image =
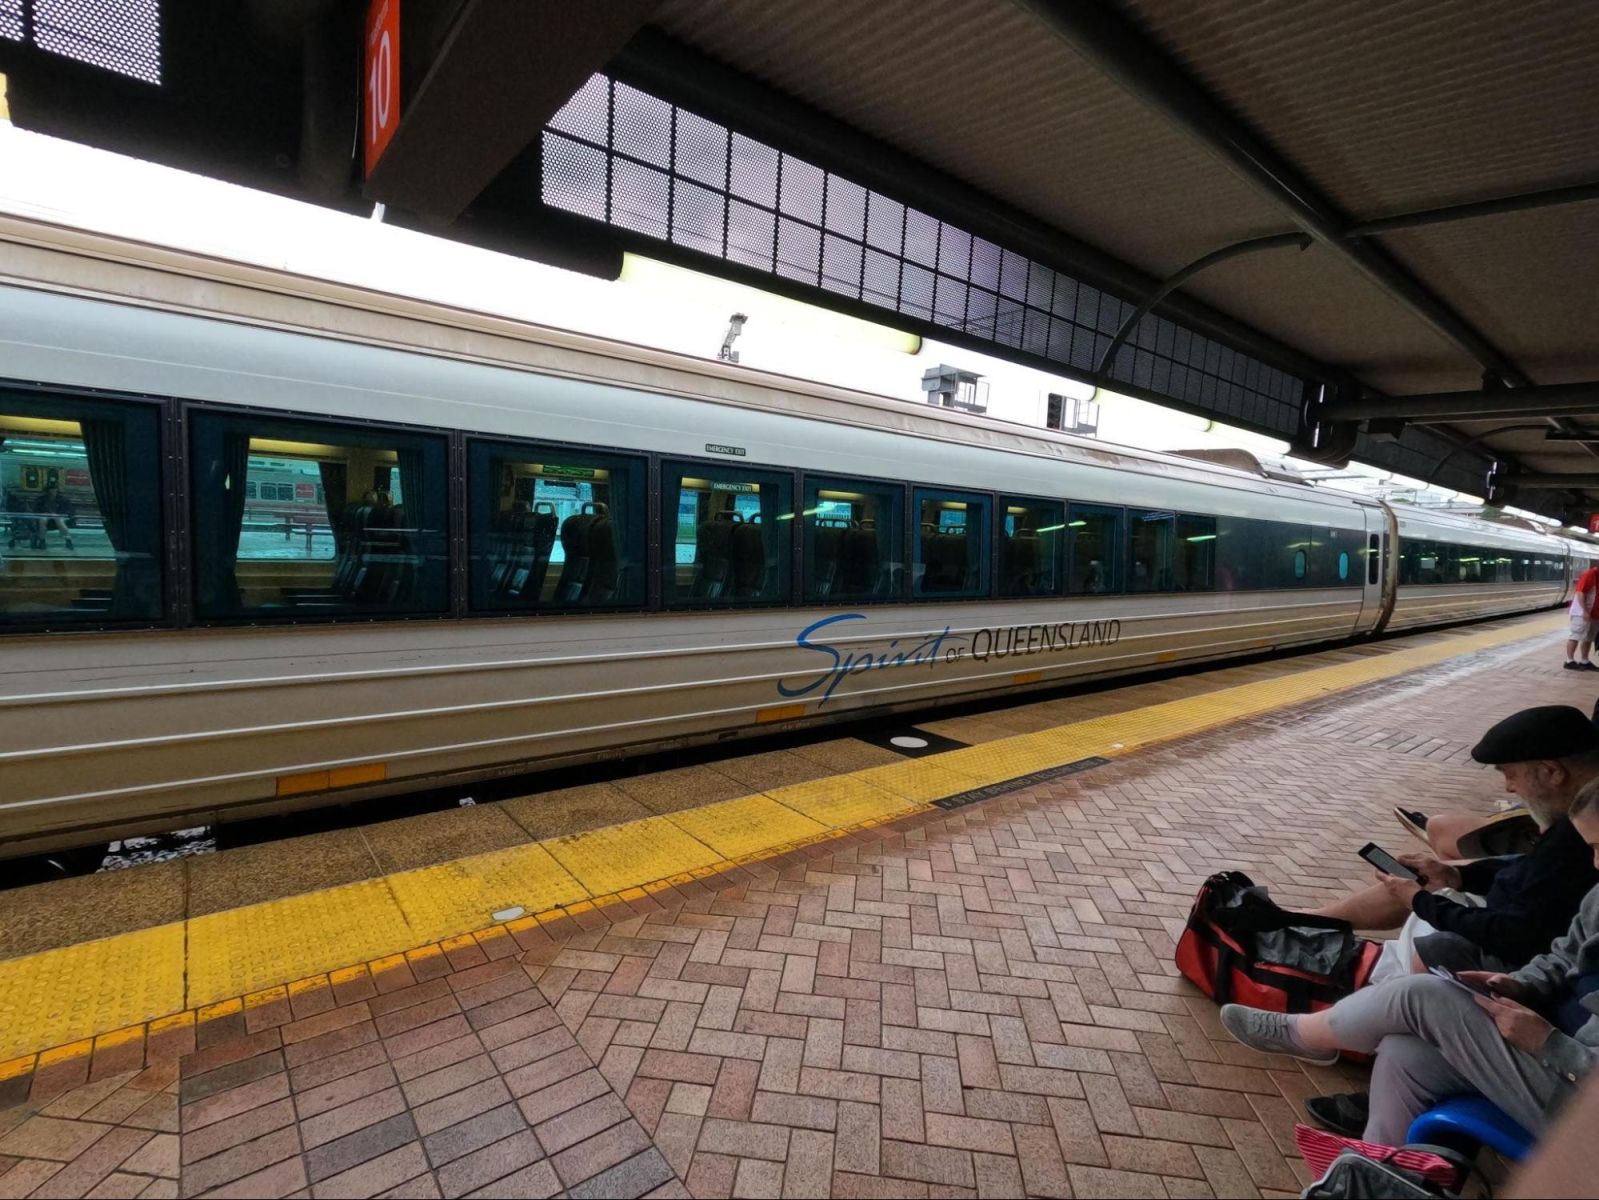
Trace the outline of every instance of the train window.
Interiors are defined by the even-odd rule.
[[[446,538],[446,442],[442,436],[297,421],[263,416],[196,412],[191,416],[192,530],[196,610],[202,619],[444,613],[448,606]],[[249,498],[249,483],[256,484],[256,500]]]
[[[1127,590],[1137,592],[1207,591],[1215,587],[1217,527],[1216,519],[1162,511],[1128,510],[1130,526],[1130,574]]]
[[[163,605],[159,411],[153,405],[0,392],[0,577],[0,625],[159,620]]]
[[[1129,565],[1127,588],[1129,592],[1171,591],[1171,542],[1175,535],[1176,514],[1168,511],[1148,511],[1129,509]]]
[[[1176,536],[1173,542],[1173,581],[1177,591],[1210,591],[1216,588],[1218,527],[1215,517],[1179,514],[1176,525]]]
[[[904,583],[903,522],[904,491],[902,487],[846,480],[807,477],[804,495],[803,522],[806,601],[890,600],[902,596]]]
[[[1376,586],[1380,581],[1380,535],[1371,533],[1368,537],[1367,554],[1367,584]]]
[[[989,594],[988,541],[990,502],[987,497],[968,493],[916,488],[915,503],[918,523],[913,568],[915,596],[976,597]]]
[[[1349,566],[1351,555],[1359,550],[1363,535],[1352,530],[1316,526],[1312,528],[1309,540],[1309,577],[1311,585],[1320,587],[1359,586],[1359,577],[1352,578]]]
[[[1293,575],[1296,580],[1304,580],[1307,576],[1308,557],[1305,548],[1295,549],[1293,560]]]
[[[667,604],[680,607],[772,603],[789,599],[794,486],[788,474],[668,462],[663,469],[663,593]]]
[[[521,445],[473,441],[469,458],[470,606],[479,610],[639,606],[645,602],[644,555],[646,464],[638,459]]]
[[[999,595],[1005,596],[1059,595],[1064,570],[1066,521],[1063,503],[1001,496],[999,512],[1000,562]]]
[[[1115,593],[1121,591],[1120,558],[1122,509],[1074,503],[1069,507],[1068,530],[1071,535],[1070,562],[1067,591],[1071,594]]]

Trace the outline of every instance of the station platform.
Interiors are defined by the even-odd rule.
[[[1491,809],[1501,784],[1466,753],[1482,727],[1518,707],[1566,701],[1590,709],[1599,682],[1559,668],[1565,619],[1545,613],[920,722],[921,748],[844,736],[682,768],[0,893],[0,1196],[47,1195],[914,1195],[1175,1196],[1296,1194],[1306,1181],[1291,1135],[1304,1096],[1359,1087],[1359,1072],[1258,1055],[1226,1040],[1208,1003],[1177,977],[1170,957],[1196,887],[1215,869],[1242,868],[1291,908],[1316,904],[1369,874],[1353,851],[1367,840],[1408,850],[1390,807]]]

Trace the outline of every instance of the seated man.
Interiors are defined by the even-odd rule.
[[[1423,854],[1399,857],[1423,878],[1419,883],[1380,874],[1376,884],[1316,911],[1366,930],[1400,929],[1400,936],[1387,944],[1370,982],[1376,983],[1429,968],[1508,970],[1520,966],[1542,951],[1566,928],[1588,890],[1599,882],[1599,873],[1565,814],[1581,787],[1599,777],[1599,728],[1571,706],[1543,706],[1519,712],[1493,725],[1472,750],[1472,758],[1500,770],[1506,790],[1520,797],[1542,832],[1529,853],[1523,856],[1482,860],[1455,867]]]
[[[1437,966],[1452,970],[1511,970],[1530,960],[1562,933],[1599,876],[1585,844],[1565,815],[1582,786],[1599,777],[1599,728],[1570,706],[1544,706],[1519,712],[1495,724],[1472,750],[1472,758],[1500,770],[1506,790],[1519,796],[1543,831],[1530,852],[1523,857],[1488,859],[1455,867],[1421,854],[1399,858],[1424,878],[1422,885],[1383,875],[1376,884],[1317,912],[1348,920],[1360,929],[1401,929],[1400,935],[1387,943],[1369,982],[1374,985]],[[1355,1136],[1367,1122],[1368,1098],[1359,1092],[1315,1097],[1305,1103],[1310,1117],[1335,1132]]]
[[[1569,928],[1546,952],[1512,973],[1461,971],[1458,981],[1430,974],[1409,976],[1355,993],[1322,1012],[1295,1016],[1227,1005],[1220,1012],[1222,1024],[1238,1041],[1258,1050],[1331,1064],[1341,1050],[1376,1053],[1369,1115],[1361,1135],[1365,1140],[1388,1145],[1403,1144],[1411,1120],[1449,1095],[1479,1092],[1532,1134],[1540,1135],[1599,1059],[1599,888],[1589,891]],[[1599,864],[1599,780],[1583,788],[1570,809],[1570,820]]]

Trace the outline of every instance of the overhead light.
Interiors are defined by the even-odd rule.
[[[1191,535],[1185,539],[1187,542],[1196,543],[1215,540],[1217,536],[1216,534]]]
[[[1040,534],[1059,531],[1067,527],[1063,523],[1049,526],[1042,527],[1034,532]]]

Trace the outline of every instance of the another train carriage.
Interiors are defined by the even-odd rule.
[[[1460,515],[1394,505],[1399,551],[1395,565],[1398,598],[1386,628],[1392,630],[1491,616],[1520,608],[1554,605],[1567,598],[1573,573],[1568,563],[1574,543],[1549,535]]]
[[[0,402],[0,461],[41,431],[82,459],[98,537],[0,558],[0,854],[196,821],[270,812],[1014,690],[1349,637],[1413,611],[1394,600],[1404,529],[1374,500],[379,294],[0,218],[0,324],[7,342]],[[1530,609],[1556,600],[1564,580],[1486,578],[1457,551],[1451,588],[1479,597],[1471,611],[1438,607],[1418,621]],[[1467,521],[1456,540],[1518,555],[1559,541]]]

